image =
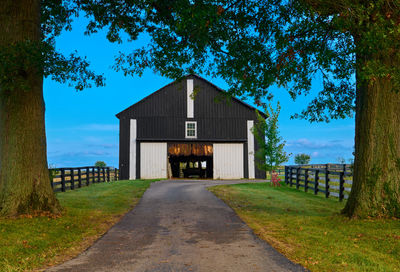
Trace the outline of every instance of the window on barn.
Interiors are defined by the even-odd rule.
[[[197,123],[192,121],[190,122],[186,122],[186,138],[197,138]]]

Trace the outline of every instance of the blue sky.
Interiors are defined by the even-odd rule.
[[[77,19],[73,26],[73,31],[64,33],[57,39],[57,46],[60,51],[67,54],[77,50],[81,56],[87,56],[93,70],[106,76],[106,87],[87,89],[81,92],[76,92],[73,88],[55,82],[50,79],[45,79],[44,90],[46,106],[46,123],[48,150],[48,163],[57,167],[67,167],[93,165],[97,160],[102,160],[111,166],[118,166],[118,152],[119,124],[115,114],[126,108],[172,81],[171,79],[161,77],[151,71],[146,71],[142,77],[126,77],[121,73],[114,72],[111,67],[115,56],[121,51],[127,52],[146,43],[146,37],[132,43],[126,43],[121,45],[108,43],[103,32],[88,37],[83,35],[84,29],[84,19]],[[290,116],[306,107],[307,103],[322,85],[317,77],[314,81],[310,97],[299,97],[294,103],[285,90],[276,88],[273,91],[275,96],[274,101],[280,101],[282,109],[279,120],[281,134],[286,141],[286,151],[293,154],[288,163],[293,163],[294,154],[301,153],[311,154],[311,163],[318,163],[337,162],[337,157],[342,157],[347,160],[351,158],[354,142],[354,119],[336,120],[326,123],[310,123],[304,120],[290,120]],[[229,87],[223,80],[204,77],[225,90]]]

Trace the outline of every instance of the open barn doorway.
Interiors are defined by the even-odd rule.
[[[204,143],[168,143],[168,176],[172,178],[202,178],[213,179],[213,148],[212,144]]]

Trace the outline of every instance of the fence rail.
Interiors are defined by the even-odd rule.
[[[296,189],[304,188],[304,191],[312,190],[314,194],[323,193],[326,198],[332,196],[337,197],[341,201],[348,198],[349,193],[351,192],[352,180],[352,171],[351,165],[343,164],[325,164],[323,169],[322,165],[316,165],[318,167],[313,167],[314,165],[307,165],[285,166],[285,183],[291,186],[296,186]]]
[[[119,170],[115,168],[114,170],[109,167],[100,167],[90,166],[88,167],[66,168],[62,168],[50,169],[51,180],[50,182],[54,192],[64,192],[67,190],[73,190],[84,186],[88,186],[94,183],[107,182],[119,180]]]

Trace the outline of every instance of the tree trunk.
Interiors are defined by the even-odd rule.
[[[43,76],[36,66],[31,64],[29,52],[21,51],[17,57],[22,63],[11,63],[18,66],[17,73],[1,75],[14,85],[0,85],[0,216],[12,216],[39,211],[59,212],[59,205],[50,185],[47,162],[43,90]],[[1,0],[0,5],[0,47],[4,48],[19,43],[28,42],[37,42],[41,40],[40,29],[40,0]]]
[[[357,75],[356,118],[355,147],[355,155],[353,181],[352,190],[343,212],[351,217],[364,218],[369,216],[374,217],[400,217],[400,103],[400,94],[398,90],[394,90],[390,80],[390,76],[383,78],[379,78],[368,81]],[[357,57],[357,61],[359,64],[359,70],[366,62]],[[390,65],[394,65],[399,66],[399,63],[394,63],[394,58],[390,60]]]

